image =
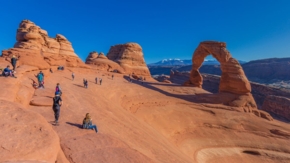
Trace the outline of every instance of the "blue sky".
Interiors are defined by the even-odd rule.
[[[1,10],[0,19],[1,23],[0,28],[0,50],[7,49],[14,46],[15,40],[16,30],[21,20],[28,19],[32,21],[44,29],[48,31],[49,36],[53,37],[58,33],[62,34],[69,39],[72,43],[76,53],[84,60],[90,51],[95,51],[107,53],[111,45],[129,42],[137,42],[142,46],[146,63],[152,63],[167,58],[171,58],[190,59],[195,49],[201,41],[210,40],[222,41],[227,42],[227,48],[235,58],[246,61],[265,58],[280,57],[290,57],[290,0],[197,0],[138,0],[106,0],[102,1],[94,0],[52,0],[46,1],[32,0],[20,1],[10,0],[0,1]]]

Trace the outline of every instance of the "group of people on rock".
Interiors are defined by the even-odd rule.
[[[62,90],[59,83],[57,83],[55,90],[55,97],[53,99],[53,104],[52,108],[54,113],[55,120],[54,122],[57,126],[59,118],[60,114],[60,109],[63,104],[63,101],[61,97],[62,95]],[[92,129],[98,132],[97,126],[93,124],[92,123],[92,119],[89,113],[88,112],[83,120],[82,128],[85,129]]]
[[[101,86],[102,83],[102,78],[99,78],[99,82]],[[97,85],[98,83],[98,78],[96,76],[95,81]]]
[[[62,90],[59,83],[56,84],[55,93],[55,97],[53,97],[53,102],[52,109],[54,113],[54,117],[55,119],[54,123],[57,124],[58,124],[58,122],[60,114],[60,109],[63,104],[63,101],[61,97],[62,95]],[[14,69],[10,69],[10,65],[7,65],[7,67],[3,69],[1,69],[0,70],[2,70],[2,76],[8,77],[9,76],[16,78],[16,77],[14,74],[16,73],[15,69],[16,71],[17,62],[20,57],[20,56],[17,57],[13,55],[11,59],[11,64],[13,68]],[[85,116],[85,117],[83,120],[82,128],[85,129],[92,129],[98,132],[97,126],[93,124],[92,123],[92,119],[89,113],[88,112]],[[44,74],[41,70],[35,77],[37,78],[38,82],[37,84],[33,79],[33,87],[37,89],[38,88],[44,88]],[[84,80],[84,85],[87,89],[88,85],[88,82],[85,78]],[[64,70],[64,67],[59,65],[58,70]],[[72,81],[75,78],[74,73],[72,73]],[[100,77],[100,84],[102,83],[102,79]],[[50,72],[53,73],[52,69],[50,67]],[[114,76],[112,74],[112,80]],[[96,79],[96,84],[97,82],[97,77]]]
[[[15,71],[18,59],[21,57],[19,56],[17,57],[13,55],[11,59],[11,64],[13,68],[14,69],[10,69],[10,65],[7,65],[6,68],[5,67],[2,71],[2,76],[8,77],[9,76],[16,78],[17,78],[15,75],[16,71]]]

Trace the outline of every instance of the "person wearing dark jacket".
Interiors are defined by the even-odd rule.
[[[54,112],[55,119],[54,123],[55,122],[56,125],[58,122],[59,117],[60,113],[60,107],[61,107],[63,103],[62,104],[62,100],[58,91],[57,93],[56,91],[55,96],[53,99],[53,106],[52,108]]]
[[[17,77],[14,75],[14,71],[10,69],[10,66],[9,65],[3,70],[2,75],[6,77],[11,76],[15,78]]]

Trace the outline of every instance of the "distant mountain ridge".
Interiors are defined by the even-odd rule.
[[[177,59],[173,59],[169,58],[171,59],[164,59],[155,63],[148,64],[148,66],[168,66],[183,65],[188,65],[192,64],[192,61],[189,59],[185,60]]]
[[[177,59],[173,59],[169,58],[171,59],[164,59],[158,62],[154,63],[148,64],[148,66],[181,66],[192,65],[192,60],[190,59],[185,59],[183,60],[179,59],[175,58]],[[219,65],[220,63],[215,59],[205,59],[203,63],[203,65]],[[244,61],[240,61],[239,59],[239,63],[242,64],[247,63]]]

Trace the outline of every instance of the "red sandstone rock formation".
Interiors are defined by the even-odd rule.
[[[240,108],[223,105],[220,101],[219,94],[212,94],[202,89],[198,88],[148,82],[143,85],[126,81],[122,74],[116,74],[113,81],[110,77],[113,73],[103,72],[97,73],[91,69],[73,68],[66,69],[60,73],[52,73],[48,77],[45,73],[46,82],[45,89],[34,90],[31,79],[35,79],[34,74],[37,69],[31,66],[23,65],[18,68],[17,73],[18,78],[1,78],[0,93],[0,124],[1,128],[0,141],[0,162],[11,163],[55,162],[62,163],[75,162],[73,163],[126,162],[158,163],[163,162],[173,163],[212,162],[218,163],[233,162],[252,162],[256,163],[273,162],[289,162],[290,156],[290,147],[284,144],[289,144],[290,136],[290,128],[289,124],[277,121],[268,122],[250,115],[237,112]],[[54,126],[49,123],[54,119],[51,107],[46,107],[51,104],[56,82],[60,82],[63,92],[64,105],[61,107],[60,126]],[[87,78],[91,83],[96,76],[104,79],[103,85],[91,84],[88,90],[79,85],[80,80],[70,81],[66,78],[71,75],[72,69],[78,79]],[[81,129],[82,120],[88,111],[92,115],[93,121],[99,129],[97,135],[94,131]],[[234,98],[241,98],[240,95],[228,93],[221,96],[229,96],[233,99],[228,98],[228,102],[232,102]],[[8,64],[4,58],[0,58],[0,66]],[[256,115],[265,116],[262,112],[253,111]]]
[[[189,80],[184,83],[184,85],[192,86],[197,87],[202,87],[203,79],[199,72],[199,68],[200,68],[205,58],[210,54],[220,62],[221,66],[222,75],[220,81],[219,88],[219,92],[220,96],[218,96],[223,104],[236,107],[242,107],[245,112],[251,112],[258,109],[257,108],[254,98],[252,97],[250,84],[241,66],[237,60],[233,58],[229,52],[226,48],[226,43],[222,42],[208,41],[204,41],[206,42],[201,42],[195,51],[192,58],[192,71],[191,69]],[[232,94],[231,96],[228,94]]]
[[[143,57],[143,54],[142,49],[140,45],[136,43],[125,43],[127,44],[123,44],[112,46],[109,51],[107,55],[108,59],[109,59],[118,63],[124,69],[125,73],[134,73],[135,75],[142,76],[151,76],[148,68]]]
[[[124,71],[122,67],[117,63],[108,59],[102,52],[99,55],[97,52],[93,51],[88,56],[86,60],[86,64],[88,64],[92,65],[98,69],[100,70],[115,71],[119,72],[120,73],[124,73]]]
[[[102,51],[98,56],[98,58],[104,59],[108,59],[104,54]]]
[[[90,52],[86,59],[86,63],[89,64],[91,64],[92,61],[98,57],[98,53],[95,51],[91,52]]]
[[[221,80],[219,88],[220,92],[229,92],[237,94],[242,94],[249,93],[251,92],[251,88],[248,80],[244,73],[244,72],[241,66],[237,60],[233,58],[229,52],[226,48],[226,43],[221,42],[207,41],[205,42],[201,42],[200,44],[195,51],[192,58],[192,62],[193,62],[189,84],[192,84],[193,86],[200,87],[202,86],[202,79],[201,75],[198,70],[201,66],[206,56],[210,55],[210,54],[220,62],[221,66],[222,73]]]
[[[28,20],[24,20],[19,24],[19,28],[17,29],[16,38],[17,42],[15,43],[14,48],[2,51],[2,57],[6,57],[8,61],[13,55],[21,56],[21,58],[18,65],[29,65],[37,67],[41,69],[45,69],[51,66],[57,66],[61,65],[71,67],[87,67],[78,57],[75,53],[70,42],[63,36],[59,34],[56,35],[56,38],[49,37],[47,32],[32,22]]]

